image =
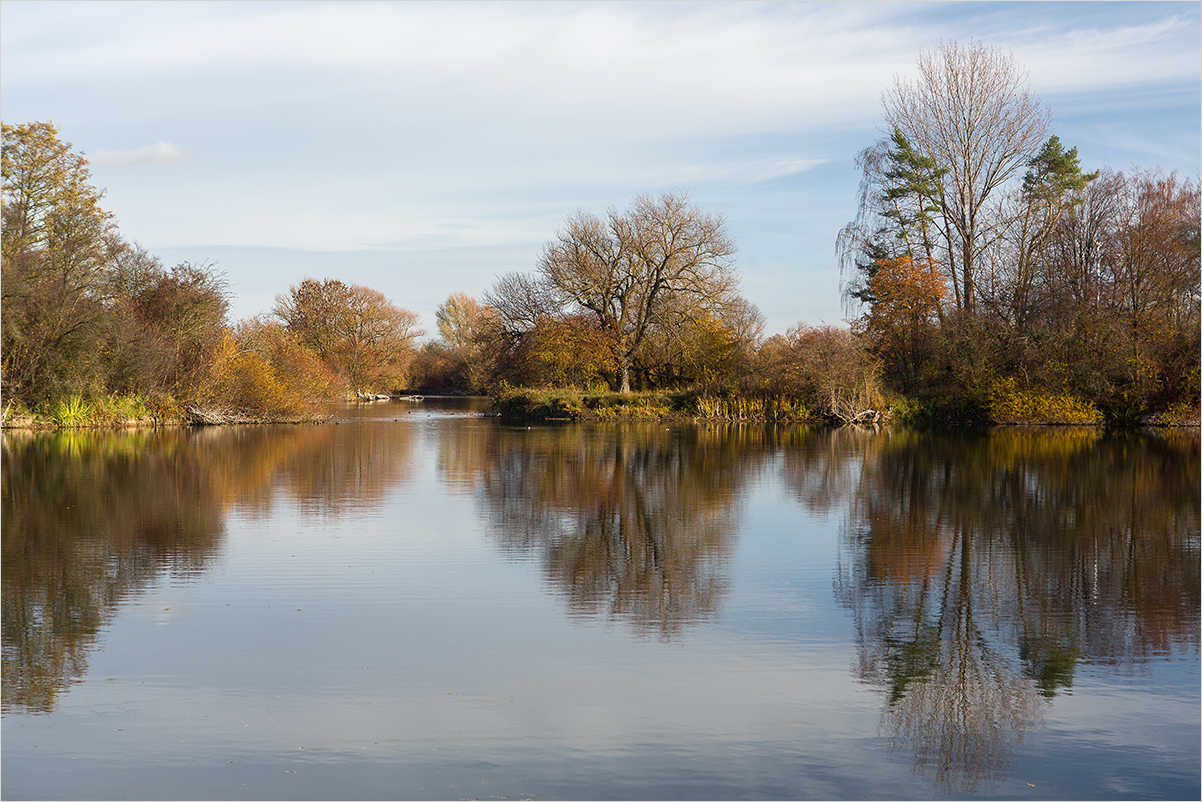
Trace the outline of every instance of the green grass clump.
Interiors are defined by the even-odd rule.
[[[80,396],[76,395],[65,399],[61,399],[49,406],[49,417],[58,428],[76,428],[86,425],[91,415],[91,405]]]
[[[149,397],[131,394],[116,396],[101,396],[90,398],[77,395],[45,403],[28,415],[22,416],[11,414],[6,417],[6,421],[19,419],[21,425],[62,429],[99,428],[116,428],[177,423],[182,422],[182,413],[179,403],[170,398],[157,396]]]

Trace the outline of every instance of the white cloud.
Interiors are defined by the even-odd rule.
[[[1192,49],[1196,51],[1197,25],[1178,16],[1171,16],[1153,20],[1141,25],[1129,25],[1106,30],[1084,27],[1059,31],[1046,29],[1029,32],[1022,42],[1016,42],[1014,53],[1017,60],[1030,68],[1034,89],[1044,95],[1090,92],[1107,92],[1153,85],[1196,85],[1198,78],[1197,60],[1182,57]]]
[[[160,142],[156,144],[132,149],[120,150],[98,149],[88,155],[89,161],[94,164],[103,166],[122,167],[143,164],[161,164],[182,161],[187,155],[185,149],[167,142]]]
[[[242,111],[247,94],[257,95],[268,113],[299,97],[303,105],[342,113],[346,95],[384,100],[371,116],[389,119],[388,109],[488,118],[503,123],[543,120],[550,134],[599,128],[602,135],[631,130],[624,120],[637,114],[643,137],[674,136],[685,130],[718,134],[794,126],[800,117],[841,116],[866,99],[871,113],[882,80],[912,54],[903,37],[885,26],[860,27],[862,14],[820,4],[714,4],[686,5],[539,3],[234,3],[71,4],[66,33],[62,16],[19,5],[25,34],[5,37],[6,84],[36,86],[102,81],[111,86],[158,83],[190,88],[155,102],[168,115],[199,100]],[[814,77],[838,73],[838,81]]]

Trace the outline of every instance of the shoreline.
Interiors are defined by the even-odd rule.
[[[863,411],[849,419],[812,411],[795,402],[746,398],[704,399],[691,393],[587,394],[577,392],[519,391],[493,398],[492,409],[478,415],[500,420],[545,423],[658,422],[769,424],[873,428],[900,427],[928,429],[1039,427],[1077,427],[1107,429],[1202,429],[1202,420],[1197,409],[1172,415],[1164,411],[1128,422],[1012,418],[1005,420],[944,418],[923,420],[917,417],[899,416],[893,409]],[[0,423],[0,431],[119,431],[182,427],[213,427],[243,425],[318,425],[326,423],[334,416],[326,411],[289,415],[263,415],[202,408],[191,404],[177,414],[116,418],[105,416],[98,420],[65,425],[42,413],[5,414]],[[348,406],[382,400],[387,398],[347,400]]]
[[[578,391],[542,390],[513,390],[494,398],[491,416],[506,420],[534,422],[676,421],[873,427],[896,426],[925,429],[986,428],[1020,426],[1077,426],[1103,429],[1140,428],[1201,428],[1202,420],[1198,408],[1166,410],[1125,421],[1108,420],[1090,404],[1088,416],[1065,416],[1043,413],[1022,415],[1011,408],[1003,419],[991,417],[987,409],[978,409],[969,414],[907,400],[878,409],[852,409],[843,414],[814,409],[797,399],[778,397],[730,396],[707,396],[694,391],[670,393],[610,393],[590,394]]]
[[[331,415],[315,413],[297,416],[259,416],[242,413],[230,413],[207,410],[196,410],[178,416],[164,417],[129,418],[63,425],[46,416],[33,414],[12,415],[0,422],[0,431],[96,431],[101,430],[116,431],[187,427],[201,427],[244,425],[285,425],[322,424],[330,419]]]

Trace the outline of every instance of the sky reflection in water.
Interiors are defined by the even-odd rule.
[[[516,428],[428,404],[348,409],[339,424],[113,434],[5,435],[3,487],[3,792],[6,798],[490,798],[916,798],[937,795],[1018,798],[1196,798],[1199,792],[1199,453],[1197,432],[1146,437],[1077,430],[1011,430],[955,436],[666,424]]]

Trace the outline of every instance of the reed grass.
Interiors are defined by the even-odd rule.
[[[787,396],[714,393],[697,390],[683,392],[589,393],[574,390],[517,388],[506,388],[493,395],[494,411],[502,417],[532,420],[595,420],[687,418],[713,420],[791,422],[812,421],[820,417],[801,400]]]

